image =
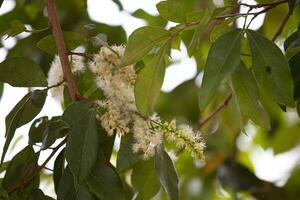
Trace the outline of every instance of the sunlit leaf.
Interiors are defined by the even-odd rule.
[[[171,36],[169,32],[166,30],[160,27],[152,26],[145,26],[147,27],[142,27],[135,30],[129,37],[128,43],[127,43],[123,59],[122,60],[122,65],[126,66],[127,65],[135,63],[142,59],[154,46],[166,40]]]
[[[156,5],[157,9],[161,16],[167,20],[179,23],[184,23],[185,21],[185,14],[182,7],[178,2],[174,1],[162,1]]]
[[[252,59],[252,63],[255,77],[258,82],[267,93],[278,103],[284,105],[290,106],[294,106],[293,93],[293,82],[289,68],[287,60],[278,47],[271,41],[267,39],[261,35],[251,30],[247,30],[247,34],[248,40],[250,44]]]
[[[199,103],[200,109],[204,109],[208,105],[214,101],[216,95],[216,91],[220,86],[222,81],[236,69],[240,65],[241,43],[242,34],[241,30],[235,30],[227,33],[219,37],[212,46],[209,53],[205,67],[204,72],[201,88],[200,87]]]
[[[155,166],[156,172],[159,177],[160,182],[164,189],[167,193],[171,200],[178,200],[179,198],[178,178],[177,175],[175,168],[171,159],[169,156],[162,147],[156,147],[155,158]]]

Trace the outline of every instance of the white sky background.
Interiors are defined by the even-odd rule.
[[[121,0],[126,11],[120,12],[115,4],[110,0],[88,0],[88,10],[91,18],[97,21],[114,25],[122,25],[125,29],[127,36],[140,26],[146,25],[144,21],[133,17],[129,13],[141,8],[151,14],[158,14],[155,6],[160,0]],[[271,181],[284,181],[291,167],[299,160],[299,156],[294,156],[296,155],[295,151],[276,156],[274,156],[272,150],[264,150],[261,148],[253,148],[248,145],[251,150],[251,160],[255,162],[255,171],[256,175],[263,179]],[[188,58],[185,47],[182,43],[181,47],[181,51],[172,50],[172,57],[176,63],[167,69],[165,79],[162,90],[168,92],[184,81],[193,78],[196,74],[196,63],[194,59]],[[15,88],[5,84],[4,93],[0,102],[0,151],[1,153],[4,142],[5,124],[5,117],[19,100],[27,93],[26,89],[22,88]],[[53,99],[48,97],[45,105],[39,116],[53,116],[61,114],[62,111],[58,103]],[[24,137],[18,144],[16,149],[7,156],[8,159],[17,152],[27,145],[26,143],[28,138],[27,136],[29,125],[25,125],[17,130],[16,136],[22,136]],[[5,0],[0,10],[0,16],[14,7],[14,2],[11,0]],[[250,145],[253,135],[242,136],[238,144],[245,147],[245,143]],[[255,29],[259,28],[262,25],[264,16],[263,15],[255,20],[250,28]],[[16,40],[12,39],[7,39],[4,44],[6,48],[10,48],[14,46]],[[6,50],[0,47],[0,62],[3,61],[6,55]],[[246,0],[242,2],[251,4],[255,4],[255,0]],[[238,26],[241,27],[244,22],[241,18],[238,22]],[[223,2],[219,0],[214,1],[219,4]],[[241,8],[241,12],[246,12],[245,8]],[[48,167],[52,168],[52,162]]]

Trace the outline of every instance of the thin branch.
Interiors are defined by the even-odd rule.
[[[58,18],[57,14],[54,0],[45,0],[45,3],[48,14],[49,21],[56,44],[58,50],[58,54],[60,58],[61,63],[64,76],[68,89],[68,90],[73,101],[77,101],[81,99],[81,96],[75,82],[74,77],[71,70],[68,58],[68,52],[66,48],[61,28]]]
[[[218,107],[209,114],[209,116],[202,120],[198,123],[198,127],[197,128],[199,129],[213,118],[224,108],[227,106],[232,97],[232,93],[230,93]]]
[[[289,1],[285,0],[280,0],[282,1],[278,1],[267,3],[263,3],[259,4],[251,5],[244,3],[238,3],[238,5],[243,6],[245,6],[253,9],[258,8],[260,8],[270,6],[277,6],[281,4],[287,3]]]
[[[42,165],[36,167],[33,171],[31,175],[26,179],[16,186],[9,191],[8,192],[9,194],[14,192],[18,190],[20,188],[25,187],[29,184],[30,184],[32,180],[36,177],[43,168],[45,168],[46,165],[52,158],[56,153],[66,142],[66,138],[55,147],[53,149],[51,153],[48,157],[42,164]]]
[[[292,10],[289,10],[289,11],[278,28],[275,34],[272,39],[272,41],[275,41],[277,38],[282,32],[285,26],[289,19],[292,14]]]
[[[63,80],[59,82],[58,83],[47,87],[46,90],[47,90],[51,89],[55,87],[59,87],[61,85],[66,81],[64,80]]]
[[[287,0],[283,0],[281,1],[277,1],[277,2],[261,4],[253,5],[243,4],[243,3],[238,5],[247,6],[252,9],[257,8],[261,8],[263,7],[264,9],[260,11],[256,12],[246,13],[236,13],[230,14],[219,16],[218,16],[214,19],[224,19],[230,17],[244,17],[250,15],[254,15],[253,19],[254,18],[255,18],[259,15],[268,11],[284,3],[287,3]]]

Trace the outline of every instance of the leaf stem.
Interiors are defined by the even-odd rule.
[[[68,52],[66,48],[61,28],[58,18],[56,10],[56,8],[54,0],[45,0],[46,10],[47,8],[49,22],[51,27],[58,51],[58,53],[61,63],[64,76],[68,89],[68,90],[73,101],[78,101],[82,99],[78,89],[76,85],[74,77],[71,70],[68,58]]]
[[[275,34],[272,39],[273,43],[277,38],[282,32],[285,26],[289,19],[292,14],[292,10],[289,10],[289,11],[278,28]]]
[[[41,165],[36,167],[33,171],[31,176],[30,176],[15,187],[9,191],[7,192],[10,194],[16,191],[20,188],[25,187],[35,178],[43,168],[45,168],[46,165],[52,158],[56,153],[66,142],[66,137],[64,140],[60,142],[57,146],[53,148],[51,153],[48,157]]]
[[[207,123],[218,114],[221,110],[227,106],[232,97],[232,93],[230,93],[224,100],[221,104],[219,104],[217,108],[210,113],[209,116],[202,120],[198,123],[198,127],[197,128],[199,129]]]

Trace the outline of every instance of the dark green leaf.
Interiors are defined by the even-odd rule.
[[[297,2],[298,4],[297,0],[288,0],[289,9],[292,11],[293,11],[296,4]]]
[[[123,10],[123,8],[122,3],[118,0],[111,0],[118,6],[119,10]]]
[[[127,170],[140,160],[140,155],[136,153],[133,153],[132,146],[134,142],[134,139],[133,134],[127,134],[122,136],[121,141],[120,147],[117,158],[117,169],[119,172],[123,172]]]
[[[33,121],[33,122],[30,128],[29,133],[29,144],[33,144],[37,143],[42,142],[43,138],[43,134],[48,125],[49,121],[48,117],[46,116],[39,118]]]
[[[170,51],[167,46],[163,46],[156,55],[147,62],[144,68],[139,72],[138,77],[136,81],[134,90],[136,105],[140,113],[144,115],[148,115],[152,114],[155,104],[160,93],[161,87],[164,79],[165,69],[166,64],[165,61],[166,52]]]
[[[62,177],[65,169],[65,149],[63,149],[56,158],[54,163],[53,172],[53,177],[54,185],[56,193],[58,193],[59,184]]]
[[[93,196],[89,190],[87,185],[84,183],[85,184],[81,184],[75,185],[75,187],[77,198],[79,200],[95,200],[94,196]]]
[[[188,48],[188,52],[189,56],[193,56],[196,53],[201,49],[202,42],[202,38],[205,28],[206,27],[209,20],[210,14],[209,16],[208,12],[204,12],[200,22],[196,28],[193,35],[190,43]]]
[[[138,193],[136,200],[139,200],[150,199],[157,194],[160,189],[161,186],[155,170],[154,160],[152,159],[147,161],[142,161],[138,163],[134,166],[133,171],[131,177],[132,184],[134,188]]]
[[[76,192],[75,190],[73,177],[71,172],[69,168],[70,167],[66,167],[66,168],[61,179],[59,183],[57,194],[57,200],[78,200],[76,196]]]
[[[259,103],[259,91],[254,78],[251,72],[246,68],[244,64],[241,64],[234,72],[232,75],[232,83],[234,90],[235,95],[237,99],[241,112],[245,117],[249,118],[254,122],[259,125],[267,129],[270,129],[270,121],[268,115],[263,108]]]
[[[183,8],[178,2],[168,0],[170,1],[162,1],[156,5],[157,9],[161,16],[167,20],[179,23],[185,23],[186,19],[185,18],[185,14],[183,10]]]
[[[8,83],[12,86],[17,87],[46,87],[47,85],[47,81],[45,76],[42,70],[38,64],[27,58],[17,57],[12,57],[14,58],[9,58],[0,63],[0,82]]]
[[[79,35],[73,32],[63,32],[64,39],[67,49],[70,51],[83,44],[84,43],[84,39]],[[53,35],[48,35],[42,39],[37,43],[37,47],[49,54],[57,54],[57,49],[55,41]]]
[[[41,149],[43,150],[49,148],[56,140],[65,136],[66,134],[70,129],[69,125],[65,122],[61,120],[56,120],[54,119],[49,122],[43,134],[43,138],[42,145]]]
[[[282,105],[294,106],[293,93],[293,81],[289,69],[289,65],[286,58],[282,53],[280,49],[271,41],[267,39],[259,34],[253,31],[247,30],[247,35],[251,50],[253,68],[255,77],[258,82],[267,93],[278,103]]]
[[[294,95],[293,95],[295,100],[297,100],[300,96],[300,70],[299,66],[300,62],[300,55],[298,54],[294,56],[289,60],[289,63],[291,72],[294,82]]]
[[[37,162],[38,160],[39,154],[35,153],[32,147],[28,146],[25,148],[16,155],[14,157],[11,162],[10,162],[5,174],[2,185],[4,189],[8,190],[6,191],[11,191],[15,189],[19,186],[19,184],[31,177],[33,173],[37,166]]]
[[[135,30],[129,37],[128,43],[127,43],[123,59],[122,60],[122,65],[124,66],[135,63],[142,59],[154,46],[166,40],[171,36],[169,32],[166,30],[160,27],[152,26],[145,26],[147,27],[142,27]]]
[[[82,101],[76,102],[67,107],[62,116],[61,119],[66,122],[71,126],[73,126],[78,120],[82,118],[82,116],[86,114],[92,107],[93,106],[93,102],[92,101],[84,100]]]
[[[276,154],[291,150],[292,148],[296,147],[296,145],[300,144],[300,126],[298,125],[287,128],[286,128],[280,130],[280,128],[275,134],[275,136],[272,142],[272,146],[274,151]]]
[[[2,83],[0,83],[0,101],[3,93],[4,85],[3,83]]]
[[[6,125],[6,131],[5,135],[6,139],[2,154],[1,163],[3,162],[6,153],[8,149],[10,143],[14,136],[16,129],[21,126],[31,121],[41,110],[45,101],[47,95],[46,91],[36,90],[32,92],[30,92],[23,97],[12,110],[6,117],[5,121]]]
[[[33,190],[30,192],[30,194],[28,200],[54,200],[54,199],[50,197],[45,195],[42,191],[43,190],[37,189]]]
[[[122,183],[120,178],[118,174],[111,167],[104,164],[98,164],[93,170],[90,176],[87,181],[87,183],[90,189],[99,199],[120,200],[124,200],[124,191]]]
[[[157,175],[159,176],[160,182],[164,189],[168,194],[171,200],[178,200],[179,198],[178,178],[177,175],[175,168],[172,161],[169,156],[164,150],[163,148],[158,146],[157,148],[156,146],[155,159],[155,167]]]
[[[74,125],[69,133],[66,148],[66,159],[73,174],[76,181],[81,182],[87,178],[91,172],[97,160],[98,153],[98,143],[97,126],[96,111],[91,110],[79,120],[77,124]]]
[[[7,37],[13,37],[25,31],[26,29],[26,28],[23,23],[22,23],[19,21],[15,19],[14,20],[10,22],[10,29],[4,33],[8,35]]]
[[[5,190],[0,186],[0,199],[3,200],[9,200],[9,197],[7,191]]]
[[[200,90],[199,101],[200,109],[203,109],[213,101],[216,95],[216,91],[220,86],[222,81],[236,69],[240,64],[241,42],[242,34],[241,30],[235,30],[227,33],[219,37],[210,49],[204,71],[204,75],[201,86]]]

